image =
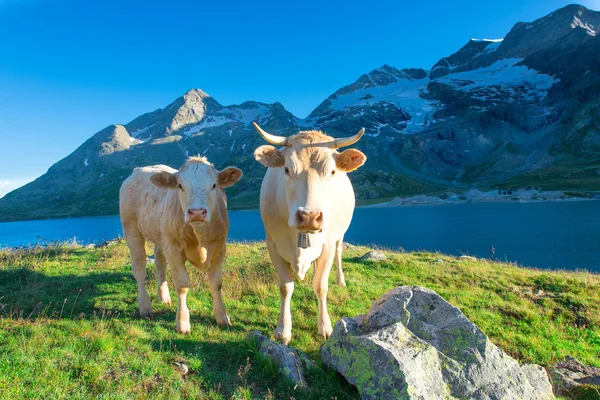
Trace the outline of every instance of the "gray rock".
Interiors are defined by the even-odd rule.
[[[476,258],[472,256],[463,255],[458,258],[465,260],[475,261],[477,260]]]
[[[569,396],[571,391],[582,385],[590,385],[597,386],[600,393],[600,368],[592,367],[583,365],[577,360],[571,357],[566,357],[564,360],[558,363],[551,369],[550,373],[555,393],[562,396]]]
[[[112,240],[108,240],[97,245],[96,247],[101,248],[105,248],[110,247],[119,243],[119,239],[110,239]]]
[[[181,362],[173,362],[174,369],[182,376],[187,375],[189,372],[189,367],[185,364]]]
[[[247,336],[247,340],[251,341],[257,344],[259,352],[265,356],[279,367],[280,373],[296,385],[300,387],[306,387],[307,383],[304,374],[305,370],[316,367],[314,363],[305,354],[297,350],[281,344],[273,342],[256,330],[251,332]]]
[[[554,398],[548,378],[541,367],[533,366],[521,367],[516,361],[490,342],[486,335],[462,314],[460,310],[429,289],[403,286],[389,292],[374,303],[368,314],[350,318],[345,317],[336,323],[332,335],[321,348],[322,361],[343,375],[351,384],[356,385],[363,399],[435,399],[462,398],[488,400],[503,399],[519,399],[542,400]]]
[[[361,261],[382,261],[388,258],[387,257],[384,253],[383,253],[377,250],[373,250],[368,252],[361,257],[360,258]]]

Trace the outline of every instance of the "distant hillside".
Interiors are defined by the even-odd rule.
[[[532,23],[518,22],[503,40],[472,39],[455,53],[438,61],[428,72],[422,69],[398,69],[385,65],[362,76],[355,82],[340,89],[326,99],[304,120],[296,118],[279,103],[267,104],[249,101],[238,105],[224,106],[199,89],[192,90],[166,107],[143,115],[124,125],[113,125],[97,133],[70,155],[53,166],[40,178],[0,199],[0,220],[10,220],[117,214],[118,187],[135,166],[163,163],[178,168],[189,154],[204,154],[219,167],[235,164],[244,170],[244,179],[228,191],[231,208],[256,207],[264,168],[253,160],[252,150],[263,143],[250,125],[254,120],[267,130],[286,135],[307,128],[321,129],[334,136],[350,135],[365,126],[367,133],[357,145],[369,157],[367,165],[351,175],[359,199],[366,201],[388,198],[393,196],[479,188],[533,185],[543,188],[574,190],[600,190],[600,36],[600,13],[572,4]]]

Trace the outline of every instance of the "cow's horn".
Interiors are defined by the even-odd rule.
[[[287,142],[287,137],[272,135],[262,129],[259,125],[254,122],[253,123],[254,127],[264,140],[271,144],[281,146],[285,146]]]
[[[335,149],[343,147],[349,146],[355,143],[361,138],[365,131],[364,127],[358,133],[352,136],[343,138],[340,138],[333,141],[328,144],[328,148]]]

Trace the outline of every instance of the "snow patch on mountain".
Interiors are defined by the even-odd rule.
[[[143,128],[141,128],[131,133],[131,135],[133,138],[137,138],[139,135],[144,133],[157,124],[155,123],[153,124],[152,124]]]
[[[213,115],[205,115],[203,119],[198,123],[187,127],[183,130],[183,135],[187,137],[200,132],[207,128],[217,127],[232,123],[241,124],[248,127],[254,121],[261,123],[266,123],[272,117],[270,107],[265,104],[258,104],[254,107],[245,107],[235,106],[225,107]],[[230,137],[233,131],[230,128],[227,132]]]
[[[578,16],[574,16],[573,20],[570,27],[574,29],[578,27],[585,29],[587,34],[591,36],[596,36],[596,32],[594,29],[593,25],[586,23],[583,22]],[[579,15],[580,17],[581,15],[581,10]]]
[[[182,134],[187,137],[200,132],[204,129],[208,128],[221,126],[227,123],[236,122],[235,120],[221,115],[211,116],[203,118],[198,124],[185,128]]]
[[[517,97],[527,101],[541,100],[546,96],[548,90],[559,80],[541,73],[522,65],[517,65],[522,59],[513,58],[511,59],[502,59],[487,67],[474,70],[456,73],[440,78],[436,81],[449,85],[458,90],[470,92],[479,92],[472,97],[482,100],[497,99],[500,95],[509,94],[509,101],[514,102]]]
[[[503,41],[504,40],[503,38],[497,39],[485,39],[472,38],[471,41],[480,42],[487,42],[498,43]]]
[[[358,106],[369,107],[378,103],[392,103],[407,113],[411,118],[407,123],[406,129],[403,133],[415,133],[421,131],[431,117],[433,113],[438,107],[439,102],[425,99],[420,96],[425,92],[430,81],[427,77],[422,79],[399,79],[394,83],[384,86],[379,86],[362,89],[357,90],[351,93],[330,99],[331,103],[330,108],[334,111],[342,110],[348,108],[354,108]],[[381,127],[379,125],[377,136]]]
[[[499,48],[502,43],[503,39],[495,39],[491,40],[487,39],[483,39],[482,41],[490,42],[490,44],[488,45],[480,52],[473,57],[474,58],[487,54],[494,52]]]

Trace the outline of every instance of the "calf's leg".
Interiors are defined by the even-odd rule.
[[[225,254],[225,247],[223,246],[213,258],[209,269],[207,270],[208,280],[213,300],[213,311],[218,325],[223,326],[231,326],[231,323],[226,311],[225,305],[222,298],[222,265]]]
[[[167,275],[167,262],[164,254],[160,246],[156,245],[155,248],[155,265],[158,287],[158,296],[160,301],[165,304],[170,305],[172,304],[169,291],[166,277]]]
[[[273,241],[267,233],[267,247],[272,261],[278,275],[281,303],[280,315],[277,326],[274,332],[274,337],[286,345],[291,341],[292,322],[291,313],[291,299],[294,289],[294,276],[290,264],[281,257],[278,252]]]
[[[132,271],[137,283],[138,291],[138,303],[140,315],[143,318],[151,318],[153,315],[150,299],[145,285],[146,271],[146,261],[145,240],[142,234],[134,227],[124,226],[124,237],[129,248],[131,257]]]
[[[183,255],[183,251],[176,248],[165,250],[165,255],[171,270],[175,286],[178,296],[178,304],[176,318],[177,331],[182,334],[189,334],[191,329],[190,326],[190,318],[189,310],[187,306],[186,299],[190,284],[190,279],[185,266],[185,259]]]

